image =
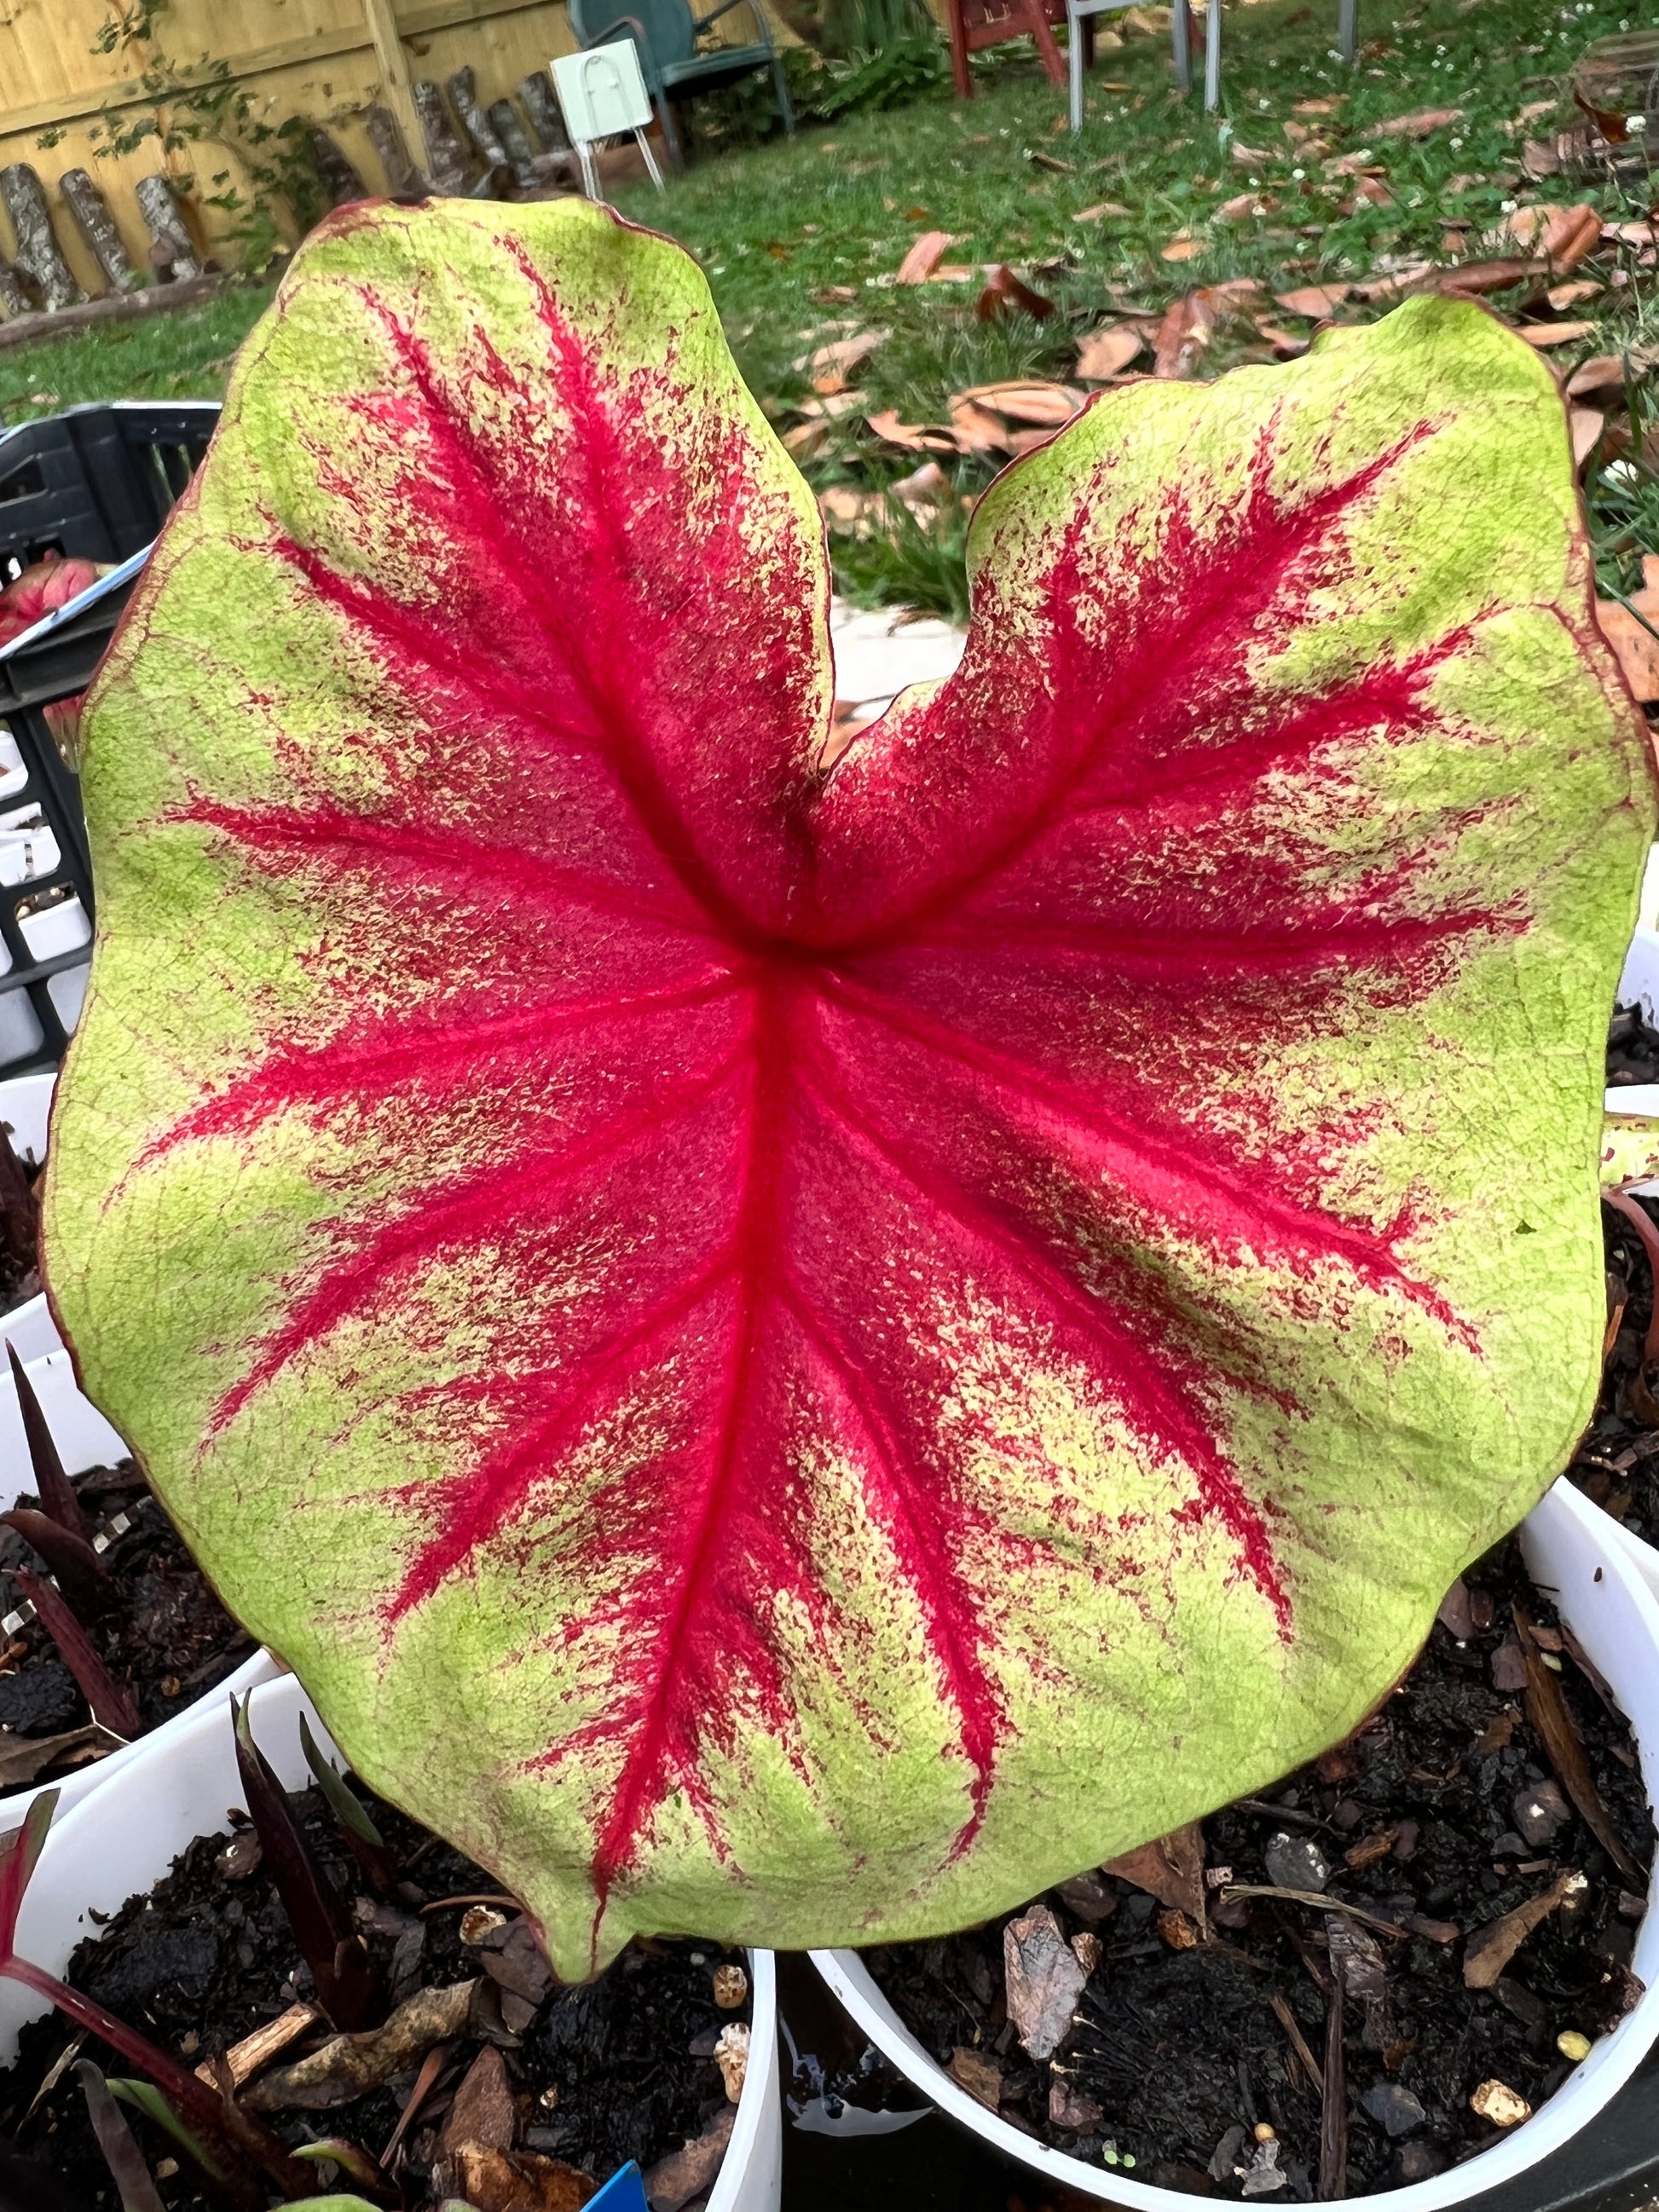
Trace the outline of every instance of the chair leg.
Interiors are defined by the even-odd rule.
[[[1068,8],[1068,90],[1070,129],[1073,136],[1081,131],[1084,119],[1083,45],[1083,22]]]
[[[592,143],[586,141],[578,141],[576,149],[582,174],[584,193],[592,201],[602,203]]]
[[[1358,0],[1339,0],[1339,46],[1344,61],[1351,64],[1357,59],[1358,40]]]
[[[1191,89],[1191,25],[1188,0],[1174,0],[1172,9],[1172,38],[1175,75],[1178,88],[1184,94]]]
[[[671,169],[676,173],[683,173],[685,167],[684,152],[678,125],[670,99],[664,94],[658,97],[654,103],[663,132],[665,149]]]
[[[969,60],[968,36],[963,9],[963,0],[949,0],[949,14],[954,88],[957,97],[964,100],[971,99],[973,88]]]
[[[786,74],[781,57],[775,57],[771,67],[776,95],[787,136],[795,135],[796,122],[788,93]]]
[[[648,137],[643,129],[635,126],[633,135],[644,160],[649,175],[659,192],[665,190],[665,179],[649,143]]]
[[[1206,60],[1204,106],[1206,112],[1214,112],[1219,106],[1221,57],[1221,0],[1208,0],[1206,13]]]

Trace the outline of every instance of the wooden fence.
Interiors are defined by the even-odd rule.
[[[64,256],[88,294],[106,289],[105,277],[60,197],[59,179],[82,168],[103,191],[131,261],[143,270],[152,240],[134,197],[140,179],[164,169],[173,177],[199,246],[210,252],[229,234],[236,217],[209,204],[232,185],[246,191],[249,169],[232,132],[166,151],[154,132],[129,151],[110,154],[111,137],[153,118],[159,132],[194,118],[188,106],[146,89],[141,80],[161,62],[188,79],[222,62],[250,98],[254,118],[273,125],[297,115],[326,128],[373,191],[387,190],[390,179],[365,127],[365,111],[376,102],[392,112],[416,163],[427,160],[412,87],[471,65],[483,106],[514,94],[523,77],[574,46],[561,0],[173,0],[149,11],[149,37],[131,35],[147,13],[131,0],[0,0],[0,166],[25,161],[39,171]]]

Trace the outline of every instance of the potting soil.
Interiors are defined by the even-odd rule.
[[[714,1972],[742,1959],[716,1944],[677,1940],[633,1945],[594,1983],[550,1990],[502,2055],[513,2094],[512,2152],[558,2160],[600,2183],[631,2158],[647,2169],[729,2109],[722,2077],[711,2053],[722,2028],[750,2017],[750,1999],[726,2009],[715,2002]],[[230,1851],[224,1834],[197,1839],[155,1889],[129,1899],[97,1940],[79,1946],[65,1978],[188,2063],[198,2064],[315,1993],[268,1869],[245,1826]],[[390,1899],[374,1898],[319,1791],[295,1794],[289,1802],[395,2000],[496,1973],[522,1983],[523,1960],[505,1963],[499,1941],[517,1915],[443,1902],[495,1894],[498,1886],[472,1863],[357,1786],[404,1876]],[[15,2065],[0,2077],[0,2135],[76,2186],[86,2206],[117,2206],[116,2194],[90,2131],[82,2091],[70,2072],[27,2112],[71,2033],[56,2014],[26,2028]],[[410,2212],[439,2201],[429,2185],[454,2093],[483,2045],[465,2037],[455,2041],[392,2162]],[[416,2079],[414,2069],[337,2110],[267,2113],[267,2123],[290,2144],[335,2135],[384,2154]],[[169,2212],[219,2212],[181,2173],[164,2187]],[[166,2138],[134,2117],[153,2168],[170,2153]],[[83,2052],[118,2075],[133,2069],[90,2041]],[[325,2027],[281,2054],[283,2065],[324,2039]]]
[[[1534,2111],[1572,2071],[1575,2035],[1591,2042],[1616,2025],[1640,1991],[1628,1966],[1646,1884],[1624,1877],[1572,1803],[1523,1707],[1523,1668],[1513,1599],[1537,1622],[1595,1780],[1627,1852],[1645,1869],[1653,1832],[1628,1729],[1577,1664],[1511,1540],[1469,1573],[1404,1681],[1351,1740],[1258,1799],[1225,1808],[1200,1824],[1202,1875],[1182,1909],[1116,1875],[1043,1898],[1063,1936],[1100,1949],[1053,2057],[1033,2059],[1010,2020],[1005,1966],[1007,1916],[950,1939],[872,1950],[866,1962],[901,2016],[939,2063],[1016,2127],[1097,2167],[1195,2194],[1306,2201],[1319,2194],[1322,2108],[1328,2080],[1325,2014],[1334,1956],[1347,1978],[1341,2040],[1342,2194],[1386,2190],[1424,2179],[1490,2146],[1501,2130],[1471,2104],[1492,2082]],[[1491,1989],[1465,1984],[1471,1938],[1571,1873],[1585,1880],[1522,1942]],[[1228,1896],[1251,1885],[1303,1892],[1312,1902]],[[1390,1928],[1344,1917],[1338,1905],[1353,1905]]]
[[[131,1691],[146,1730],[159,1726],[227,1677],[248,1657],[253,1642],[222,1607],[131,1462],[113,1469],[98,1469],[74,1479],[85,1513],[95,1528],[124,1513],[129,1523],[100,1556],[112,1585],[112,1600],[102,1616],[82,1622],[116,1681]],[[52,1638],[38,1621],[31,1621],[0,1648],[0,1729],[27,1737],[73,1730],[89,1717],[87,1705]],[[42,1577],[44,1564],[15,1530],[0,1528],[0,1613],[9,1612],[21,1601],[9,1570],[20,1564]],[[29,1493],[19,1501],[31,1507],[38,1502]]]

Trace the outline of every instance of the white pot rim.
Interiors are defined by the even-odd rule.
[[[1565,1618],[1573,1619],[1573,1584],[1589,1577],[1624,1619],[1637,1615],[1646,1632],[1646,1650],[1627,1656],[1623,1681],[1594,1646],[1586,1620],[1573,1620],[1575,1630],[1618,1692],[1636,1733],[1650,1803],[1659,1798],[1659,1558],[1649,1567],[1632,1555],[1638,1543],[1562,1477],[1529,1517],[1522,1530],[1529,1571],[1556,1595]],[[1638,2003],[1525,2124],[1474,2156],[1423,2182],[1346,2197],[1345,2207],[1385,2212],[1438,2212],[1517,2178],[1583,2131],[1629,2081],[1659,2035],[1659,1914],[1650,1911],[1638,1930],[1634,1970],[1648,1984]],[[1081,2194],[1142,2212],[1213,2212],[1218,2200],[1135,2181],[1118,2169],[1094,2166],[1035,2139],[977,2102],[939,2066],[897,2016],[855,1950],[816,1950],[808,1954],[834,1996],[878,2050],[938,2108],[1014,2162]],[[1646,1666],[1650,1714],[1640,1720],[1631,1707],[1641,1703],[1637,1671]]]

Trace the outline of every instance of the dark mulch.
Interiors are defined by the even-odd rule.
[[[1571,2070],[1555,2040],[1565,2031],[1604,2033],[1639,1993],[1628,1970],[1639,1905],[1565,1796],[1547,1786],[1541,1825],[1530,1801],[1553,1778],[1543,1742],[1521,1712],[1510,1600],[1520,1598],[1550,1640],[1555,1613],[1528,1583],[1512,1539],[1469,1574],[1456,1636],[1442,1622],[1401,1686],[1357,1735],[1269,1794],[1222,1810],[1201,1824],[1204,1864],[1238,1885],[1318,1887],[1395,1923],[1413,1917],[1439,1929],[1376,1937],[1385,1972],[1382,2002],[1344,2006],[1347,2194],[1405,2185],[1487,2148],[1498,2132],[1469,2108],[1477,2086],[1497,2079],[1536,2107]],[[1066,1938],[1096,1932],[1103,1948],[1066,2038],[1049,2063],[1030,2059],[1006,2015],[1003,1919],[953,1938],[870,1952],[869,1966],[914,2033],[969,2086],[987,2061],[998,2070],[1002,2116],[1057,2148],[1169,2186],[1237,2198],[1262,2126],[1278,2137],[1281,2202],[1317,2194],[1322,2094],[1297,2055],[1276,1996],[1323,2073],[1329,1928],[1348,1924],[1314,1906],[1209,1896],[1208,1940],[1188,1942],[1196,1930],[1128,1881],[1102,1876],[1097,1903],[1079,1911],[1061,1891],[1046,1897]],[[1558,1679],[1602,1795],[1630,1852],[1645,1863],[1652,1831],[1628,1730],[1564,1650]],[[1493,1990],[1464,1986],[1464,1937],[1538,1895],[1569,1868],[1589,1877],[1579,1909],[1552,1917],[1526,1941]],[[1049,2115],[1055,2087],[1091,2106],[1061,2126]],[[1299,1855],[1311,1875],[1286,1874]]]
[[[0,1334],[3,1334],[3,1316],[15,1306],[37,1295],[41,1288],[37,1244],[38,1215],[18,1186],[18,1175],[32,1192],[41,1172],[40,1165],[16,1163],[14,1156],[0,1156]]]
[[[559,2159],[601,2181],[631,2158],[646,2167],[704,2129],[728,2104],[720,2072],[709,2054],[722,2027],[750,2017],[750,2002],[723,2011],[714,2002],[712,1969],[742,1956],[715,1945],[675,1940],[630,1947],[595,1984],[551,1990],[505,2059],[518,2104],[514,2149]],[[222,1835],[198,1839],[154,1890],[129,1899],[100,1937],[77,1948],[66,1978],[177,2055],[198,2064],[314,1990],[265,1864],[233,1876]],[[404,1876],[390,1903],[373,1897],[319,1791],[291,1798],[306,1832],[395,1998],[474,1979],[501,1954],[462,1939],[463,1909],[420,1910],[438,1899],[496,1894],[498,1886],[470,1861],[357,1786]],[[72,2075],[25,2118],[40,2083],[69,2040],[67,2025],[55,2014],[25,2029],[16,2064],[0,2078],[0,2136],[59,2172],[88,2207],[117,2203]],[[335,2135],[383,2153],[416,2078],[412,2072],[337,2111],[274,2116],[270,2123],[290,2144]],[[398,2171],[410,2209],[434,2202],[428,2187],[444,2117],[481,2044],[464,2038],[453,2045],[443,2073],[409,2134]],[[165,2191],[172,2212],[218,2212],[180,2176]],[[152,2162],[168,2155],[169,2145],[135,2118]],[[118,2075],[132,2069],[92,2043],[86,2053]]]
[[[96,1469],[73,1479],[85,1512],[96,1528],[124,1515],[129,1524],[101,1555],[113,1586],[112,1602],[103,1618],[82,1623],[116,1680],[131,1689],[146,1730],[161,1724],[232,1673],[252,1649],[252,1639],[225,1610],[130,1460],[113,1469]],[[0,1651],[0,1731],[35,1737],[70,1730],[89,1718],[88,1706],[51,1639],[38,1622],[29,1622]],[[9,1569],[20,1565],[43,1577],[45,1565],[24,1539],[9,1528],[0,1528],[0,1614],[20,1603]],[[27,1506],[37,1503],[31,1493],[19,1501]]]
[[[1639,1005],[1617,1008],[1610,1023],[1605,1079],[1609,1088],[1659,1083],[1659,1031],[1645,1022]]]

